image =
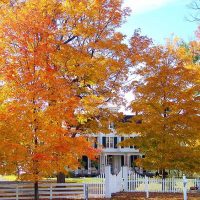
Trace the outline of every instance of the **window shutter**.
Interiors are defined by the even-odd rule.
[[[95,137],[94,144],[94,148],[97,148],[97,137]]]
[[[106,137],[102,137],[102,144],[105,149],[106,147]]]
[[[134,148],[135,147],[131,145],[130,148]],[[130,137],[131,140],[133,137]]]
[[[114,137],[114,148],[117,148],[117,137]]]
[[[124,137],[121,137],[121,142],[124,141]],[[122,145],[121,148],[124,148]]]

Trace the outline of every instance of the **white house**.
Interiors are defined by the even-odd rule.
[[[88,174],[90,175],[104,172],[106,164],[107,165],[111,165],[111,169],[112,173],[118,173],[123,165],[124,166],[132,167],[134,166],[134,162],[138,157],[142,157],[142,155],[136,147],[132,146],[127,147],[123,147],[119,145],[118,144],[122,141],[129,138],[136,137],[136,134],[122,135],[117,135],[114,128],[111,123],[109,130],[110,128],[110,132],[109,134],[105,134],[101,133],[100,134],[91,136],[94,140],[94,147],[100,149],[101,151],[100,155],[97,161],[95,162],[90,160],[86,157],[83,158],[84,164],[85,169],[84,172],[80,170],[76,173],[85,173],[82,175]]]
[[[114,133],[106,134],[100,134],[98,137],[98,142],[100,149],[102,146],[102,151],[99,160],[99,168],[100,172],[103,172],[106,165],[111,165],[111,169],[113,173],[117,173],[120,171],[121,167],[122,166],[134,167],[134,161],[135,160],[140,156],[142,156],[139,151],[138,149],[134,148],[134,146],[124,147],[122,147],[118,145],[117,144],[126,139],[130,137],[134,137],[136,136],[135,134],[122,136],[118,136],[113,132]],[[89,170],[91,166],[89,164],[88,168]]]

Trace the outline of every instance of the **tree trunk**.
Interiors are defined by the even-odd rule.
[[[164,168],[162,171],[162,192],[164,192],[166,188],[165,187],[166,185],[165,183],[166,179],[165,181],[166,177],[166,172]]]
[[[165,179],[167,174],[166,173],[165,169],[163,169],[162,172],[162,178]]]
[[[35,181],[34,186],[34,198],[35,200],[39,200],[39,192],[38,181]]]
[[[61,172],[60,171],[57,175],[57,183],[65,183],[65,174]]]

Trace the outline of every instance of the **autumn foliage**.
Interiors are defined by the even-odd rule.
[[[199,42],[195,41],[186,46],[176,42],[170,42],[165,46],[154,45],[150,39],[136,31],[127,46],[124,41],[125,36],[117,31],[129,14],[129,9],[122,7],[122,0],[47,0],[27,0],[23,1],[1,1],[0,20],[0,54],[0,174],[20,174],[19,178],[36,182],[44,177],[61,172],[66,172],[70,169],[76,169],[82,156],[86,155],[93,160],[98,153],[87,140],[88,134],[93,133],[108,132],[108,120],[119,122],[116,126],[119,133],[137,133],[139,136],[124,142],[136,145],[145,156],[145,159],[138,160],[137,164],[148,169],[179,169],[186,171],[195,172],[199,171],[200,142],[199,121],[199,64],[198,60]],[[135,115],[129,124],[120,123],[118,118],[107,109],[108,103],[118,105],[123,103],[122,89],[133,92],[133,98],[129,107]]]
[[[191,43],[188,48],[182,45],[177,41],[170,41],[164,46],[156,46],[146,37],[144,44],[137,44],[136,38],[132,38],[130,51],[131,55],[131,61],[135,63],[135,52],[140,52],[144,55],[140,61],[141,64],[133,69],[133,74],[137,75],[137,80],[132,81],[128,88],[129,90],[133,91],[133,98],[131,102],[130,107],[135,114],[131,123],[129,131],[133,130],[134,132],[138,133],[138,137],[128,140],[127,143],[136,145],[144,154],[146,158],[137,160],[137,164],[147,169],[157,169],[161,170],[170,169],[178,169],[187,172],[199,172],[200,141],[199,106],[199,92],[200,88],[199,81],[199,64],[194,62],[194,55],[192,52]]]
[[[97,0],[93,1],[79,0],[72,1],[42,0],[27,0],[2,5],[0,13],[1,61],[0,69],[2,82],[0,90],[2,96],[0,107],[0,150],[0,169],[1,173],[15,174],[22,171],[21,179],[39,181],[42,177],[61,172],[65,172],[69,169],[76,169],[79,165],[79,161],[84,154],[93,159],[97,152],[86,139],[84,133],[97,128],[103,108],[111,98],[115,100],[122,81],[126,78],[126,58],[125,53],[128,47],[122,43],[124,36],[114,30],[121,25],[128,12],[127,8],[122,10],[120,0]]]

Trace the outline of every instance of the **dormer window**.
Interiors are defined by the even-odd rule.
[[[113,130],[115,127],[114,126],[114,122],[110,122],[109,125],[109,129]]]

